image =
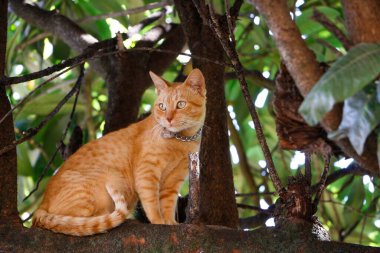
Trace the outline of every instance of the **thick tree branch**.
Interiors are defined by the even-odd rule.
[[[47,11],[36,6],[25,3],[24,0],[14,0],[10,1],[12,9],[16,14],[30,24],[31,24],[46,32],[50,33],[63,41],[78,53],[80,53],[89,46],[99,41],[91,35],[87,33],[74,22],[68,18],[58,13],[56,10],[52,11]],[[104,77],[107,71],[107,65],[101,64],[98,59],[90,62],[91,64],[98,73]]]
[[[282,58],[283,59],[301,94],[305,97],[323,73],[319,66],[314,54],[306,45],[301,36],[301,34],[296,25],[291,18],[287,4],[287,1],[279,0],[266,1],[260,0],[249,0],[265,18],[269,28],[273,34],[273,35]]]
[[[82,237],[75,237],[54,233],[50,231],[39,229],[14,229],[14,227],[0,221],[0,251],[5,252],[108,252],[225,252],[276,252],[280,251],[285,253],[296,252],[325,252],[336,253],[340,252],[371,253],[378,252],[378,248],[368,247],[352,244],[326,241],[320,226],[298,221],[294,225],[285,226],[280,229],[263,227],[253,231],[244,231],[212,226],[182,225],[176,226],[140,224],[135,221],[129,221],[107,233],[94,236]]]
[[[342,0],[345,19],[346,25],[351,41],[355,44],[366,42],[369,43],[380,43],[380,21],[379,17],[380,9],[380,2],[377,0],[368,0],[364,1],[358,0]]]
[[[97,39],[90,35],[84,31],[75,23],[66,17],[58,13],[56,10],[52,11],[47,11],[40,8],[36,6],[24,3],[24,0],[14,0],[10,1],[12,9],[18,16],[24,19],[29,23],[47,32],[48,32],[61,39],[72,48],[76,51],[80,52],[88,46],[97,42]]]
[[[0,219],[4,217],[8,217],[11,219],[18,219],[17,202],[17,173],[16,149],[0,157],[0,174],[1,172],[0,183],[1,187],[0,192]],[[8,0],[0,0],[0,79],[4,76],[6,65],[6,60],[7,32],[8,10]],[[0,126],[0,150],[13,142],[15,138],[14,133],[13,121],[12,117],[8,117]],[[6,92],[6,88],[2,85],[0,85],[0,118],[2,118],[11,108]]]

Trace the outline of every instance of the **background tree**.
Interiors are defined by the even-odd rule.
[[[66,66],[77,66],[87,59],[83,81],[76,68],[68,69],[54,80],[44,77],[14,84],[17,80],[2,78],[0,93],[0,166],[3,173],[0,203],[1,224],[0,235],[11,243],[22,237],[36,241],[37,245],[24,244],[32,251],[45,244],[45,249],[70,247],[64,236],[38,230],[23,230],[17,225],[16,202],[24,225],[29,227],[31,214],[41,199],[46,183],[65,157],[56,150],[64,150],[69,138],[79,136],[77,125],[82,129],[84,142],[97,138],[108,132],[127,126],[152,108],[155,94],[148,75],[149,69],[171,81],[183,79],[193,65],[201,68],[206,77],[208,94],[207,114],[201,152],[201,222],[207,224],[236,227],[239,220],[241,228],[257,230],[252,232],[222,230],[190,226],[169,227],[142,225],[130,222],[106,235],[75,240],[78,246],[93,245],[104,248],[114,247],[154,249],[165,246],[167,251],[201,247],[228,250],[235,248],[263,250],[273,238],[273,232],[282,234],[275,247],[286,247],[291,251],[302,247],[313,249],[311,227],[302,225],[308,236],[300,238],[301,243],[292,244],[293,238],[300,236],[299,227],[272,228],[278,208],[276,190],[269,176],[265,159],[257,139],[258,129],[254,125],[231,61],[215,33],[211,20],[213,13],[203,7],[203,1],[187,1],[161,2],[136,0],[99,2],[73,1],[38,1],[36,5],[29,5],[20,0],[12,0],[6,29],[6,15],[1,15],[1,28],[4,36],[0,36],[0,71],[7,76],[27,75],[78,55],[85,55]],[[253,1],[248,2],[238,1],[213,1],[214,15],[222,25],[224,38],[228,38],[228,27],[234,26],[236,52],[241,62],[252,101],[256,105],[277,174],[284,186],[288,184],[288,177],[298,175],[305,162],[303,153],[286,149],[327,153],[331,151],[339,155],[331,157],[330,172],[316,215],[334,240],[379,247],[380,235],[378,149],[379,99],[380,90],[375,80],[380,72],[379,44],[354,46],[361,42],[379,43],[379,22],[375,15],[380,4],[373,0],[364,4],[360,1]],[[324,166],[322,157],[312,156],[311,166],[313,177],[306,187],[312,193],[316,191]],[[338,249],[365,250],[347,244],[321,243],[315,250]],[[1,149],[12,146],[14,125],[17,140],[32,136],[17,146],[17,175],[18,195],[16,195],[16,148],[3,153]],[[344,111],[340,104],[324,118],[317,111],[329,112],[328,103],[344,102]],[[54,110],[69,91],[73,96],[58,110]],[[10,104],[14,108],[13,117],[2,118],[10,109]],[[241,244],[222,245],[223,240],[231,240]],[[1,1],[3,13],[7,11],[7,1]],[[306,123],[317,123],[322,120],[321,126],[309,127]],[[352,156],[356,163],[344,159],[342,155]],[[294,237],[289,241],[283,239],[287,232]],[[322,84],[327,75],[335,77]],[[118,31],[122,32],[118,40],[113,39]],[[58,111],[53,118],[48,116],[51,111]],[[359,84],[351,81],[362,76]],[[121,240],[109,242],[112,236]],[[326,238],[322,232],[316,239]],[[291,186],[298,176],[289,180]],[[37,126],[37,132],[27,130]],[[352,115],[359,120],[352,123]],[[38,127],[48,117],[49,121]],[[187,194],[187,184],[182,193]],[[33,91],[33,96],[24,98]],[[79,94],[77,103],[74,94]],[[206,242],[198,241],[203,236]],[[51,238],[60,238],[60,243]],[[192,55],[187,57],[179,52]]]

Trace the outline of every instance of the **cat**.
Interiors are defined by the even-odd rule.
[[[104,232],[121,224],[134,209],[139,198],[151,224],[177,224],[174,217],[178,193],[181,185],[188,173],[188,154],[199,150],[201,134],[205,116],[206,100],[205,78],[199,69],[194,69],[183,83],[170,83],[152,72],[149,73],[157,90],[157,97],[151,115],[143,120],[123,129],[110,133],[99,139],[85,145],[67,159],[55,175],[49,181],[42,203],[33,215],[33,226],[40,227],[61,233],[78,236],[84,236]]]

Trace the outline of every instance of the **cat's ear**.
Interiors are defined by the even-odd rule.
[[[149,74],[156,88],[157,88],[158,94],[162,91],[166,89],[168,86],[167,82],[159,76],[154,73],[151,71],[149,71]]]
[[[201,95],[205,97],[206,93],[205,80],[203,75],[201,71],[200,70],[196,68],[191,71],[184,83],[189,86],[195,91]]]

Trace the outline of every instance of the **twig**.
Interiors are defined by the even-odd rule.
[[[348,50],[352,45],[352,44],[348,37],[332,22],[322,13],[320,12],[315,8],[313,10],[313,14],[312,19],[313,19],[321,24],[325,27],[339,39],[342,43],[345,49]]]
[[[233,47],[234,48],[236,48],[236,43],[234,33],[234,27],[232,23],[232,20],[230,11],[229,0],[224,0],[225,5],[226,9],[226,13],[228,29],[230,36],[230,40]]]
[[[318,205],[324,189],[326,185],[326,181],[329,169],[330,161],[330,155],[327,155],[325,158],[324,169],[319,183],[319,186],[316,192],[315,198],[313,202],[313,205],[315,209],[316,209]]]
[[[336,57],[340,57],[343,56],[343,53],[341,52],[336,48],[326,41],[322,39],[318,38],[317,37],[316,42],[317,42],[323,46],[329,49],[334,53]]]
[[[242,229],[249,229],[257,227],[264,225],[267,220],[272,217],[273,217],[273,214],[271,213],[265,213],[259,212],[257,215],[249,217],[239,219],[240,227]]]
[[[308,185],[309,186],[311,186],[312,175],[311,168],[311,157],[310,153],[306,152],[305,155],[305,178]]]
[[[42,127],[52,118],[59,112],[62,107],[75,93],[77,89],[77,86],[79,86],[82,79],[82,76],[80,75],[77,81],[77,82],[73,88],[58,104],[36,127],[26,130],[22,137],[17,140],[13,141],[13,143],[6,146],[2,149],[0,151],[0,156],[5,153],[13,149],[19,144],[25,141],[30,139],[37,134]]]
[[[84,65],[83,63],[80,67],[80,72],[77,80],[73,88],[60,103],[70,94],[72,94],[68,97],[71,97],[76,92],[75,97],[70,117],[64,132],[54,153],[43,170],[38,179],[35,187],[22,201],[26,201],[33,193],[37,191],[42,180],[47,172],[50,168],[51,163],[52,163],[62,146],[65,138],[73,120],[80,91],[80,89],[82,81],[84,74]],[[66,101],[67,102],[68,98]]]
[[[98,42],[88,47],[84,51],[84,53],[72,58],[65,60],[58,64],[54,65],[42,70],[21,76],[0,78],[0,86],[8,86],[12,84],[15,84],[37,79],[54,73],[68,67],[78,64],[82,63],[82,62],[91,58],[100,53],[99,51],[108,49],[112,49],[116,50],[115,46],[117,41],[113,38]]]
[[[358,176],[366,175],[368,174],[372,176],[376,176],[375,174],[371,174],[370,171],[365,170],[358,164],[354,162],[353,161],[347,168],[338,170],[334,172],[329,175],[328,176],[326,180],[325,186],[327,186],[331,184],[345,176],[350,175],[360,175]],[[312,192],[316,192],[317,189],[319,185],[319,183],[318,183],[312,186]]]
[[[231,62],[238,77],[243,94],[253,121],[254,123],[258,139],[264,154],[265,159],[267,163],[269,173],[274,186],[281,197],[285,191],[279,178],[272,159],[270,151],[266,142],[259,118],[255,107],[252,101],[251,97],[246,80],[244,75],[244,71],[238,56],[236,50],[231,42],[228,38],[229,38],[235,35],[231,34],[227,35],[223,34],[222,30],[214,12],[213,8],[209,5],[208,14],[208,19],[204,11],[205,7],[195,0],[193,0],[194,4],[203,20],[207,20],[210,27],[214,32],[224,49]]]
[[[339,205],[344,207],[352,211],[356,212],[360,215],[362,216],[366,216],[372,218],[376,218],[380,217],[380,214],[375,214],[375,215],[364,213],[358,209],[343,203],[329,199],[330,200],[323,200],[323,199],[319,201],[322,203],[330,203],[335,205]]]
[[[42,70],[28,74],[20,76],[12,77],[6,77],[0,78],[0,86],[8,86],[33,80],[46,76],[50,75],[67,67],[81,64],[83,62],[93,58],[98,58],[110,55],[117,54],[118,52],[115,47],[116,45],[116,41],[114,38],[107,40],[101,41],[90,46],[86,49],[84,53],[72,58],[65,60],[58,64],[54,65]],[[160,52],[170,54],[176,54],[181,55],[188,56],[192,58],[200,60],[214,63],[219,65],[228,66],[232,66],[231,64],[224,62],[215,61],[210,59],[191,54],[184,53],[170,50],[161,49],[145,47],[141,47],[139,48],[133,48],[125,50],[128,51],[141,51]],[[108,49],[113,49],[113,52],[103,52]]]
[[[27,46],[32,44],[44,38],[52,35],[51,33],[47,32],[43,32],[39,34],[38,34],[30,39],[23,42],[16,46],[15,51],[22,50]]]
[[[113,18],[123,16],[134,14],[158,8],[167,6],[172,4],[172,1],[161,1],[163,2],[158,2],[149,4],[139,7],[122,11],[110,13],[87,17],[77,20],[78,23],[84,23],[101,19],[109,18]]]
[[[230,63],[217,61],[215,60],[211,60],[207,58],[198,56],[196,55],[179,52],[177,52],[169,50],[153,48],[144,47],[140,47],[138,48],[134,48],[126,50],[129,51],[144,51],[159,52],[171,54],[176,54],[181,55],[188,56],[192,58],[208,62],[224,66],[232,66]]]
[[[359,240],[359,244],[362,244],[362,240],[365,227],[366,226],[367,216],[364,216],[363,222],[360,234]]]
[[[271,91],[274,91],[275,87],[275,82],[272,80],[265,78],[260,71],[252,70],[246,70],[245,68],[244,73],[246,77],[247,78],[251,78],[253,84],[258,86],[261,87],[266,88]],[[226,80],[235,79],[237,78],[236,73],[234,70],[233,72],[229,72],[225,73],[225,78]]]
[[[235,194],[235,197],[246,197],[260,195],[273,195],[276,193],[274,192],[254,192],[252,193],[239,193]]]
[[[237,207],[240,208],[253,210],[265,213],[272,213],[272,211],[270,210],[266,210],[259,207],[249,205],[243,204],[237,204]]]
[[[37,86],[34,90],[29,93],[10,110],[0,119],[0,124],[16,109],[26,102],[30,97],[34,94],[42,87],[49,82],[55,79],[64,73],[74,68],[80,64],[82,63],[78,63],[71,66],[55,75],[51,77]]]

